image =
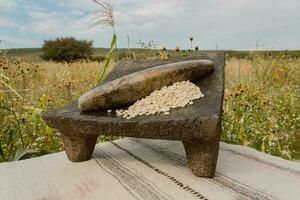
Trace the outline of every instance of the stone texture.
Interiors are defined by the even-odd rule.
[[[63,135],[62,133],[62,138],[64,146],[64,148],[67,154],[69,160],[73,161],[74,162],[78,162],[85,161],[90,159],[94,150],[97,140],[97,136],[95,135],[80,135],[75,133],[71,134],[68,134],[64,133]]]
[[[110,135],[143,138],[177,140],[181,140],[186,148],[188,163],[194,174],[198,176],[211,177],[214,173],[220,134],[224,85],[224,56],[223,52],[210,52],[204,52],[196,53],[184,58],[172,58],[167,62],[176,62],[182,60],[191,60],[208,59],[214,61],[214,72],[206,76],[194,83],[200,87],[205,97],[194,101],[193,105],[186,107],[172,110],[169,115],[165,115],[161,114],[157,115],[141,116],[128,120],[121,117],[116,117],[114,113],[108,113],[104,111],[81,113],[78,107],[78,103],[74,102],[62,108],[44,113],[42,116],[45,121],[50,127],[55,128],[63,135],[68,135],[68,137],[64,142],[67,146],[66,150],[69,157],[72,161],[79,161],[84,160],[83,157],[89,158],[92,151],[89,146],[94,147],[90,143],[78,138],[94,136],[95,138],[99,135]],[[168,63],[157,60],[146,60],[144,61],[119,65],[107,76],[103,83],[105,83],[131,73],[155,66]],[[87,152],[85,153],[77,153],[73,155],[71,151],[76,151],[77,147],[79,152]],[[73,133],[76,140],[69,139]]]
[[[164,86],[168,86],[176,82],[189,80],[193,82],[208,74],[213,72],[214,69],[213,62],[209,60],[193,60],[189,61],[184,61],[166,64],[142,70],[119,78],[103,84],[89,91],[81,96],[78,101],[79,109],[84,112],[116,108],[132,103],[147,96],[154,91],[160,89]]]
[[[197,176],[210,178],[214,176],[218,157],[219,144],[219,140],[217,137],[215,140],[207,141],[205,141],[197,139],[183,140],[182,142],[185,148],[188,165],[192,172]]]

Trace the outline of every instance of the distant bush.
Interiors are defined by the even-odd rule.
[[[243,59],[256,59],[257,56],[270,57],[274,57],[272,58],[278,57],[282,57],[282,58],[286,57],[291,58],[300,58],[300,51],[298,50],[293,50],[271,51],[235,51],[230,50],[226,51],[226,58],[228,59],[232,58]]]
[[[77,60],[84,59],[88,60],[87,59],[91,57],[93,53],[92,48],[92,41],[80,40],[78,40],[72,37],[68,37],[64,38],[59,38],[52,40],[45,40],[43,45],[42,48],[42,53],[41,58],[45,60],[50,60],[60,62],[71,62]]]
[[[105,60],[105,56],[92,56],[88,58],[90,59],[88,60],[95,62],[103,62]]]
[[[127,59],[136,59],[136,57],[134,53],[132,52],[123,52],[125,51],[118,53],[118,60]]]

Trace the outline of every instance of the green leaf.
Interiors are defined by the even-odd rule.
[[[113,34],[112,40],[110,46],[109,52],[106,55],[106,61],[103,67],[103,70],[98,80],[98,82],[99,84],[102,80],[109,66],[112,56],[113,53],[116,45],[117,38],[116,34]]]
[[[4,153],[2,148],[1,139],[0,141],[0,155],[4,160]]]
[[[23,160],[31,158],[36,157],[42,156],[50,153],[49,151],[40,149],[20,149],[22,150],[17,150],[14,156],[13,161]]]
[[[111,42],[109,54],[111,54],[114,50],[117,38],[116,34],[113,34],[113,37]]]
[[[13,144],[15,139],[15,134],[13,130],[9,130],[7,136],[7,145],[10,145],[12,144],[15,145]]]

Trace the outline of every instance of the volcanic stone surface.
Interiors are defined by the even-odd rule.
[[[160,89],[164,86],[168,86],[176,82],[185,81],[190,80],[188,81],[194,82],[199,80],[206,75],[213,72],[214,68],[213,62],[209,60],[192,60],[188,61],[184,61],[171,63],[150,68],[139,71],[100,85],[81,96],[78,101],[79,109],[84,112],[89,111],[94,111],[114,108],[130,104],[147,96],[154,91]]]
[[[158,59],[147,59],[142,61],[128,62],[121,62],[106,78],[103,84],[135,72],[155,66],[186,60],[195,60],[206,59],[211,60],[214,64],[214,72],[206,75],[200,80],[195,82],[201,89],[205,97],[194,101],[193,105],[172,110],[169,115],[151,115],[141,116],[130,119],[125,119],[121,117],[117,117],[112,113],[108,113],[105,111],[100,111],[85,113],[81,113],[78,107],[78,102],[74,102],[61,109],[53,110],[41,115],[48,125],[59,130],[62,135],[65,150],[70,161],[77,162],[84,161],[90,159],[94,150],[98,135],[111,135],[158,139],[181,140],[185,148],[187,159],[187,163],[192,172],[197,176],[204,177],[212,177],[215,173],[218,156],[219,143],[221,127],[222,104],[223,100],[224,84],[224,54],[221,52],[202,52],[200,53],[192,53],[184,57],[180,56],[174,57],[165,62]]]
[[[187,141],[196,139],[207,140],[219,140],[221,120],[224,84],[224,56],[223,52],[199,52],[183,57],[174,57],[165,62],[158,59],[147,59],[143,61],[125,61],[115,67],[102,83],[103,84],[127,75],[136,72],[162,64],[166,64],[186,60],[193,60],[206,59],[211,60],[214,64],[214,72],[207,75],[195,83],[200,87],[205,97],[194,101],[193,105],[182,108],[175,109],[168,115],[158,115],[140,116],[129,120],[118,117],[113,113],[108,113],[104,111],[81,113],[78,107],[78,102],[74,102],[61,109],[54,110],[43,114],[42,117],[49,126],[58,130],[64,135],[72,136],[81,135],[89,136],[98,135],[110,135],[134,137],[159,139],[180,140]],[[83,137],[82,141],[87,139]]]

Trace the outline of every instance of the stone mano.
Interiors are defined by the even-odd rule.
[[[183,58],[179,57],[172,58],[167,61],[153,60],[147,60],[136,62],[123,62],[117,65],[101,84],[103,84],[129,74],[158,65],[185,60],[191,60],[208,59],[214,61],[214,72],[204,77],[194,84],[199,85],[205,97],[194,101],[193,105],[172,110],[169,115],[157,115],[141,116],[128,120],[103,111],[85,113],[81,113],[76,102],[71,103],[63,108],[43,113],[42,117],[49,126],[56,129],[61,133],[65,150],[69,159],[75,162],[89,160],[92,156],[98,135],[109,135],[145,138],[175,140],[181,140],[185,148],[189,167],[196,176],[207,177],[211,177],[214,175],[217,161],[221,127],[222,107],[224,88],[224,53],[219,51],[207,51],[209,52],[192,53],[188,56]]]

